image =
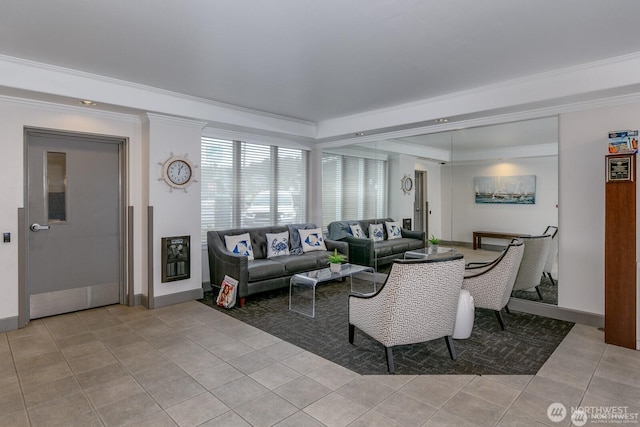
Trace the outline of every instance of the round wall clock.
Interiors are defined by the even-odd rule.
[[[164,180],[169,187],[171,192],[175,188],[182,189],[186,192],[186,188],[194,182],[196,182],[194,170],[196,166],[195,166],[187,159],[187,155],[183,156],[174,156],[172,152],[171,155],[164,163],[159,163],[162,167],[162,176],[159,180]]]
[[[403,190],[404,194],[409,194],[413,188],[413,182],[412,178],[408,175],[404,175],[404,176],[401,180],[401,189]]]

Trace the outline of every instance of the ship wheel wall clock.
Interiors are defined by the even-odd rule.
[[[188,159],[186,154],[183,156],[175,156],[172,152],[170,156],[164,163],[159,163],[162,168],[162,176],[158,180],[164,180],[169,187],[170,191],[174,189],[181,189],[187,192],[187,187],[198,180],[195,179],[195,170],[196,166]]]

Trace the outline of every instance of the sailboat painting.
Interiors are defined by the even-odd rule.
[[[523,175],[521,176],[504,176],[474,177],[475,202],[482,204],[535,204],[536,188],[536,175]]]

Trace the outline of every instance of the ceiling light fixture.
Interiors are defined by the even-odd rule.
[[[357,136],[361,136],[365,135],[364,132],[358,132],[353,135]]]
[[[440,118],[435,120],[436,123],[445,123],[449,121],[447,118]]]
[[[79,104],[86,106],[95,106],[98,104],[94,102],[89,100],[82,100],[78,102],[81,103]]]

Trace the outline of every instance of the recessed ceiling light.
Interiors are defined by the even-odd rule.
[[[449,121],[447,118],[440,118],[434,121],[437,123],[445,123]]]
[[[95,106],[98,105],[94,102],[89,100],[82,100],[78,102],[82,105],[89,106]]]
[[[353,135],[357,136],[363,136],[364,134],[364,132],[358,132]]]

